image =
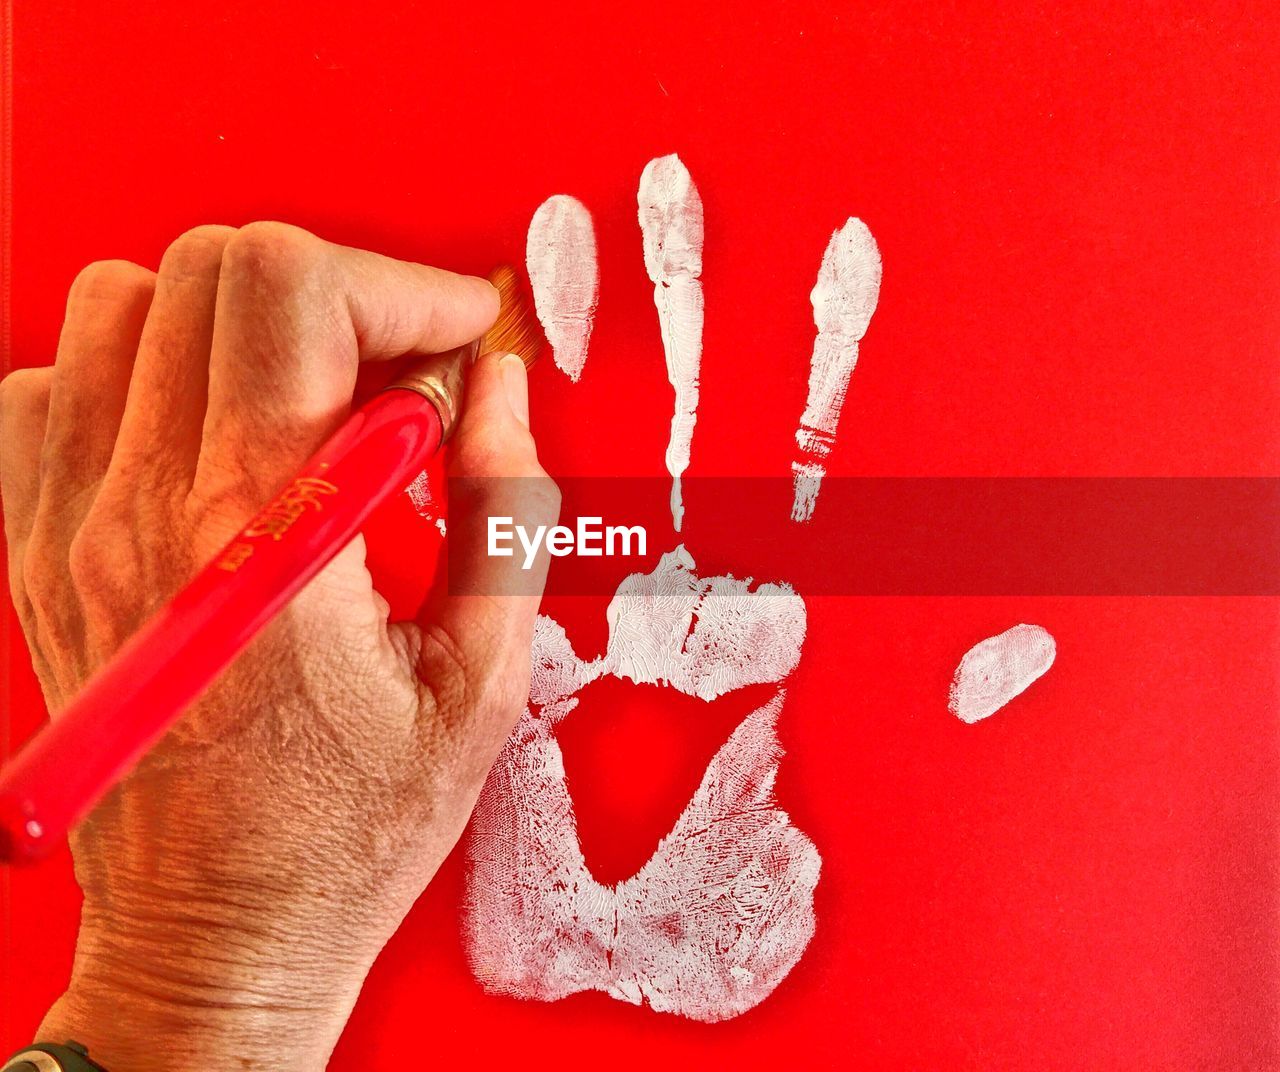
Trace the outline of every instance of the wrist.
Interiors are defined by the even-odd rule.
[[[292,922],[263,927],[260,913],[244,912],[258,923],[252,932],[219,917],[222,912],[181,916],[159,913],[144,923],[134,914],[116,913],[108,919],[86,909],[68,990],[53,1005],[40,1027],[38,1038],[75,1038],[88,1046],[95,1059],[114,1072],[180,1072],[221,1067],[323,1069],[351,1011],[377,948],[360,955],[336,950],[336,942],[318,940],[315,927],[297,930]]]
[[[320,1016],[308,1011],[263,1007],[255,1010],[246,1005],[220,1008],[201,1003],[176,1004],[171,998],[123,986],[113,980],[84,979],[73,983],[48,1011],[35,1036],[40,1040],[74,1038],[88,1047],[93,1059],[111,1072],[191,1072],[221,1068],[290,1069],[308,1072],[323,1070],[346,1016]]]

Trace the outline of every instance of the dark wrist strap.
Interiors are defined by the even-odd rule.
[[[38,1042],[25,1047],[16,1053],[0,1068],[0,1072],[108,1072],[102,1066],[89,1059],[87,1048],[73,1040],[69,1040],[62,1044]]]

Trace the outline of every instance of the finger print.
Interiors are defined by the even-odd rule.
[[[811,298],[817,330],[812,356],[807,401],[796,435],[801,457],[793,463],[794,485],[793,520],[803,522],[811,519],[826,468],[825,461],[833,446],[844,401],[859,352],[859,342],[865,334],[878,301],[882,264],[875,240],[863,221],[851,217],[844,226],[833,234],[825,252]]]
[[[702,284],[703,212],[700,195],[683,163],[675,154],[651,160],[642,173],[638,193],[639,218],[643,239],[645,265],[654,289],[668,376],[675,392],[675,405],[665,463],[673,478],[671,505],[675,531],[681,531],[684,511],[681,492],[681,477],[688,466],[698,403],[704,308]]]
[[[1004,632],[981,641],[966,653],[956,670],[950,692],[949,709],[965,723],[974,723],[995,713],[1028,688],[1051,668],[1056,657],[1056,642],[1048,631],[1038,625],[1020,624]]]
[[[526,249],[526,264],[538,316],[552,349],[555,364],[575,383],[579,380],[586,362],[598,296],[598,269],[595,237],[590,214],[582,203],[567,195],[556,195],[544,202],[536,211],[528,229]]]

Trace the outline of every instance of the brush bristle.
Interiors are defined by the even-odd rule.
[[[536,361],[545,344],[543,332],[517,272],[510,265],[500,265],[488,275],[489,280],[499,292],[501,303],[498,319],[482,339],[481,352],[505,352],[517,354],[528,368]]]

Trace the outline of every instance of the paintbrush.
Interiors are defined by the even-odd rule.
[[[502,297],[499,318],[484,338],[444,354],[426,357],[351,415],[271,501],[97,672],[61,713],[0,770],[0,861],[25,862],[41,858],[129,771],[247,644],[354,536],[376,506],[403,490],[452,432],[460,412],[465,372],[480,352],[499,351],[517,354],[530,366],[545,342],[515,270],[504,266],[489,276]]]

